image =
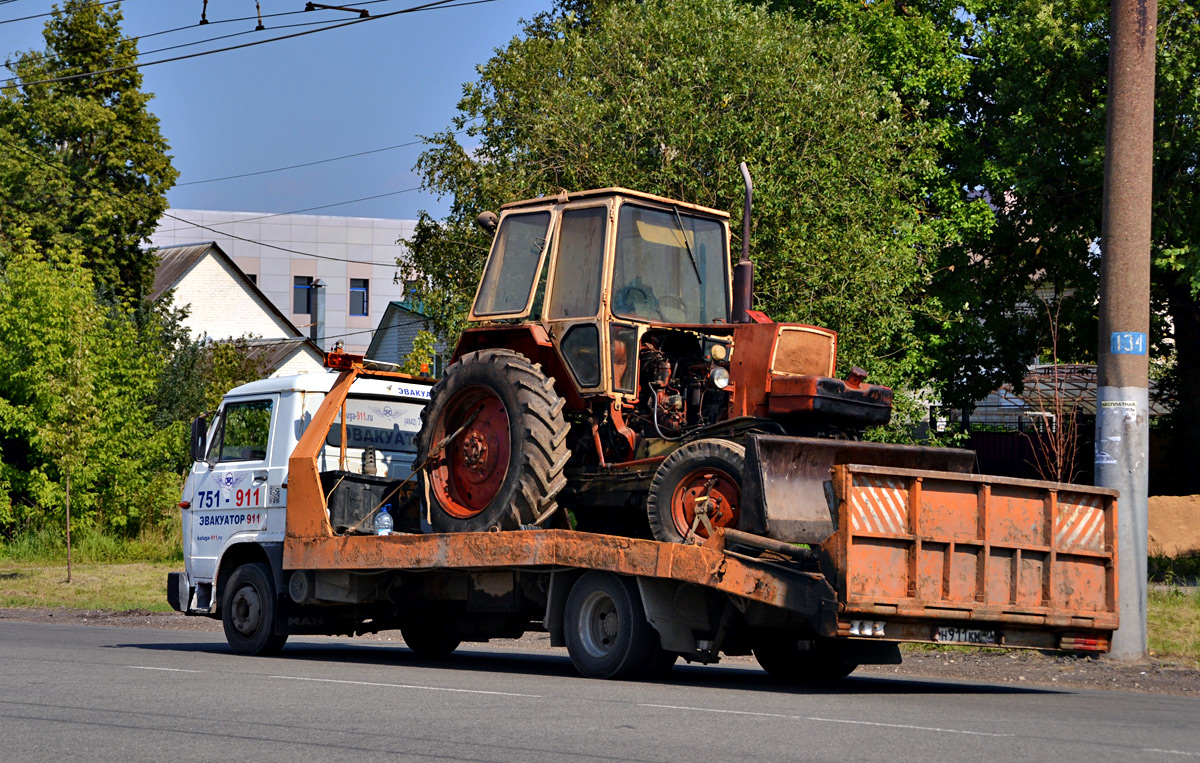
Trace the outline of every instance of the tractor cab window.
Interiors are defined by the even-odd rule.
[[[474,306],[474,314],[483,316],[519,314],[525,311],[543,261],[551,216],[549,212],[537,212],[528,214],[510,215],[505,218],[497,233]]]
[[[556,271],[552,291],[548,318],[553,321],[595,316],[599,311],[601,279],[608,207],[600,206],[568,210],[562,213],[557,245]]]
[[[627,203],[622,205],[618,221],[612,308],[615,314],[624,317],[662,323],[710,324],[715,320],[728,321],[726,238],[724,228],[719,221],[693,216],[682,211],[663,211]]]

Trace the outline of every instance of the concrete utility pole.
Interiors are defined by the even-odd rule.
[[[1148,353],[1155,51],[1157,0],[1111,0],[1110,55],[1101,252],[1100,328],[1095,465],[1096,484],[1120,490],[1118,529],[1120,628],[1114,636],[1111,655],[1119,659],[1139,659],[1146,653],[1148,493]]]

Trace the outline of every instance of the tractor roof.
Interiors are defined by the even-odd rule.
[[[605,188],[573,192],[562,192],[556,197],[547,196],[506,203],[500,209],[510,209],[518,207],[541,205],[553,203],[566,203],[591,198],[617,195],[656,202],[694,211],[703,214],[727,219],[730,215],[724,211],[620,187],[609,187]]]

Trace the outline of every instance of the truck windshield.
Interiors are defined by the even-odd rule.
[[[378,451],[402,453],[416,453],[416,436],[420,429],[420,415],[423,405],[393,400],[351,397],[346,400],[346,444],[348,448],[373,448]],[[341,447],[341,418],[340,413],[329,430],[326,441],[328,446]]]
[[[694,216],[683,212],[663,211],[624,203],[619,214],[613,287],[613,312],[619,316],[655,322],[705,324],[728,319],[726,240],[723,227],[718,221]]]

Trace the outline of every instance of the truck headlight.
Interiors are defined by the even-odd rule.
[[[715,367],[710,374],[709,380],[713,387],[717,389],[723,389],[727,387],[730,381],[730,375],[727,369],[720,367]]]

